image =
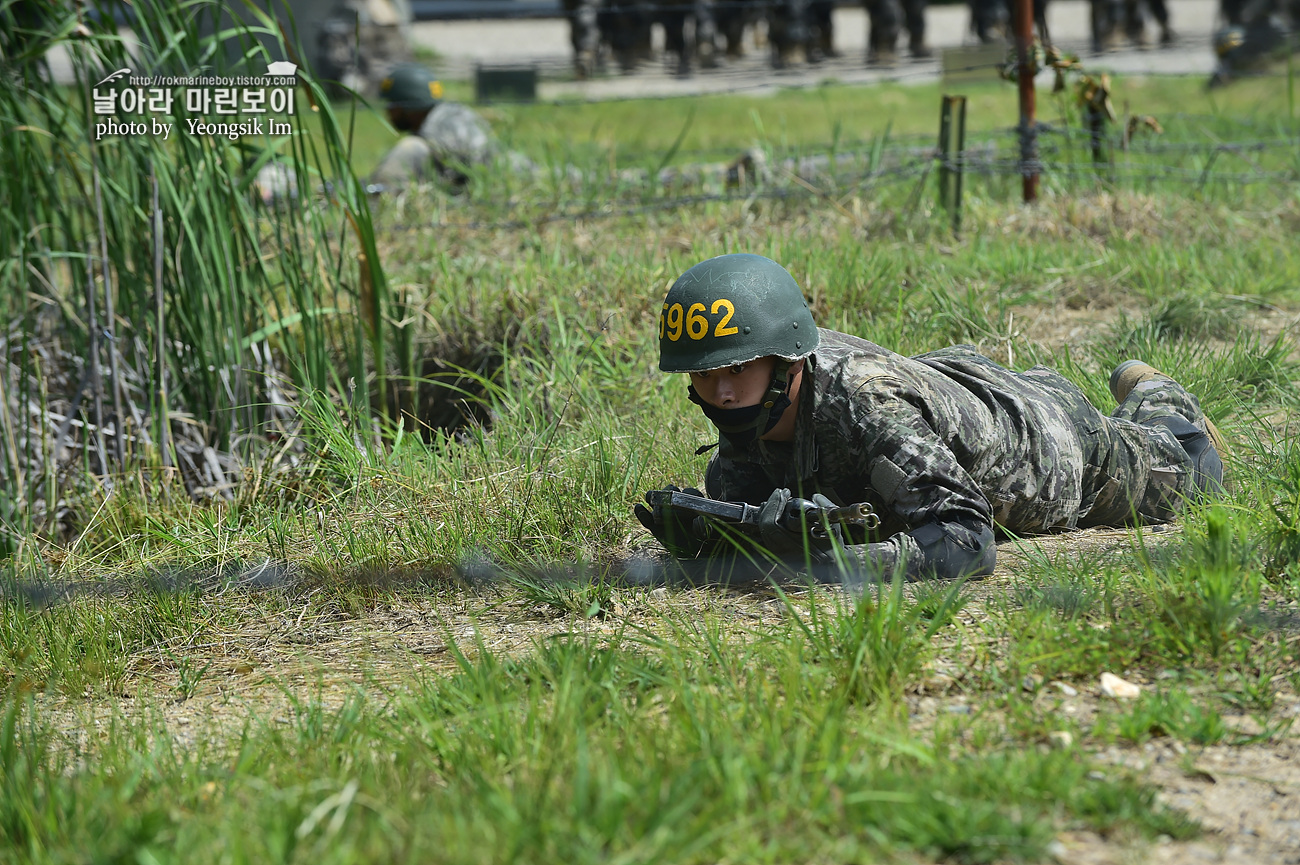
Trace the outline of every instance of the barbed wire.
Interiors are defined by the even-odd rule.
[[[1275,148],[1300,147],[1300,134],[1248,141],[1214,142],[1163,141],[1158,133],[1142,130],[1139,136],[1132,137],[1123,147],[1121,132],[1109,131],[1101,141],[1108,147],[1119,147],[1129,153],[1142,155],[1234,153],[1258,152]],[[844,143],[822,142],[780,146],[759,146],[773,158],[788,159],[820,155],[869,158],[879,155],[894,155],[900,153],[918,153],[932,149],[935,132],[889,135],[885,143],[879,145],[871,139],[853,141],[848,147]],[[1038,130],[1040,147],[1058,151],[1071,146],[1092,146],[1093,134],[1084,128],[1045,123],[1039,123]],[[1004,140],[1019,140],[1019,129],[1014,126],[967,133],[966,150],[974,150]],[[633,153],[618,152],[619,165],[633,167],[663,160],[662,151],[642,151]],[[711,147],[676,151],[677,158],[735,156],[735,148]]]
[[[554,223],[618,219],[703,205],[755,201],[833,199],[837,208],[841,199],[877,188],[918,180],[941,168],[986,178],[1018,178],[1032,172],[1047,177],[1094,177],[1103,182],[1170,182],[1203,186],[1213,182],[1247,186],[1261,184],[1300,184],[1300,168],[1269,170],[1257,166],[1251,171],[1214,171],[1211,164],[1200,168],[1106,159],[1100,162],[1059,161],[1041,158],[1027,163],[1014,156],[989,156],[967,153],[946,157],[933,150],[914,154],[910,160],[857,173],[827,171],[824,176],[802,177],[789,168],[779,167],[777,180],[767,185],[750,188],[657,197],[650,200],[593,202],[592,197],[557,203],[533,216],[504,219],[439,220],[421,223],[375,221],[380,232],[397,233],[428,230],[481,231],[518,230]],[[1212,145],[1206,152],[1244,151],[1261,152],[1282,146],[1300,146],[1300,138]],[[518,209],[518,199],[486,199],[471,203],[482,210]]]

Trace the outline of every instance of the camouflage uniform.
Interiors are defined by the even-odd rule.
[[[424,179],[432,175],[458,186],[463,185],[468,179],[462,169],[469,166],[489,164],[495,151],[489,127],[482,117],[465,105],[452,102],[440,102],[430,110],[416,135],[405,136],[386,155],[372,174],[369,181],[372,185],[394,186]]]
[[[877,535],[853,538],[849,549],[870,569],[888,569],[905,555],[909,576],[987,573],[993,565],[990,525],[1014,534],[1035,534],[1082,527],[1169,520],[1193,490],[1191,459],[1162,419],[1185,428],[1188,420],[1203,431],[1205,419],[1195,398],[1174,381],[1159,379],[1139,384],[1110,417],[1101,414],[1076,386],[1045,366],[1018,373],[1003,368],[965,345],[907,358],[851,335],[820,329],[821,343],[808,361],[798,398],[795,434],[791,442],[753,441],[741,451],[724,437],[706,472],[707,495],[715,499],[762,504],[774,489],[786,487],[805,499],[818,492],[838,504],[869,501],[883,520]]]

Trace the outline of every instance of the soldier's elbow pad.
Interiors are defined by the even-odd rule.
[[[916,578],[958,579],[973,576],[985,576],[993,573],[996,556],[996,544],[991,526],[953,522],[949,523],[929,523],[907,533],[916,543],[919,554],[907,563],[908,576]]]

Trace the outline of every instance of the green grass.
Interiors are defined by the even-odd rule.
[[[626,166],[654,165],[677,143],[676,163],[732,158],[755,144],[780,153],[864,150],[881,141],[930,148],[937,139],[941,86],[937,84],[883,84],[864,88],[830,83],[811,89],[786,89],[758,96],[744,94],[585,103],[574,101],[528,105],[497,105],[479,108],[508,147],[519,149],[543,164],[568,160],[584,166],[589,158]],[[1240,82],[1227,94],[1206,93],[1202,82],[1193,78],[1149,78],[1116,76],[1112,100],[1122,110],[1157,117],[1166,131],[1161,136],[1135,138],[1134,150],[1190,141],[1208,144],[1240,138],[1261,139],[1287,135],[1289,120],[1286,92],[1272,79]],[[968,85],[967,136],[973,141],[1008,132],[1018,122],[1016,86],[1003,81]],[[396,137],[377,104],[357,110],[352,164],[360,174],[370,172]],[[1077,109],[1068,98],[1043,95],[1039,114],[1044,123],[1073,128],[1083,136]],[[1238,157],[1226,156],[1220,170],[1243,170],[1247,164]],[[1085,162],[1083,137],[1073,145],[1073,162]],[[472,92],[449,92],[449,98],[471,101]]]
[[[1001,748],[970,755],[956,744],[927,744],[886,719],[823,698],[830,672],[810,660],[802,631],[795,629],[736,646],[682,622],[667,641],[558,639],[519,659],[456,649],[454,670],[379,698],[360,691],[326,704],[308,695],[293,698],[281,722],[250,718],[239,735],[197,748],[183,746],[146,719],[118,719],[80,763],[20,698],[7,699],[3,720],[0,840],[23,859],[56,860],[68,855],[172,861],[244,860],[349,862],[388,859],[485,862],[524,857],[531,861],[787,861],[793,858],[869,861],[911,853],[956,862],[1039,861],[1058,826],[1189,837],[1196,827],[1153,803],[1153,791],[1122,773],[1098,774],[1079,754]]]

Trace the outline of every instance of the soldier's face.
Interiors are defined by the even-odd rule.
[[[775,365],[775,358],[769,356],[744,364],[689,374],[691,382],[701,399],[718,408],[735,409],[757,405],[765,394],[771,381]]]
[[[405,132],[414,132],[419,129],[428,111],[415,111],[393,106],[389,106],[387,112],[390,122],[397,130]]]

